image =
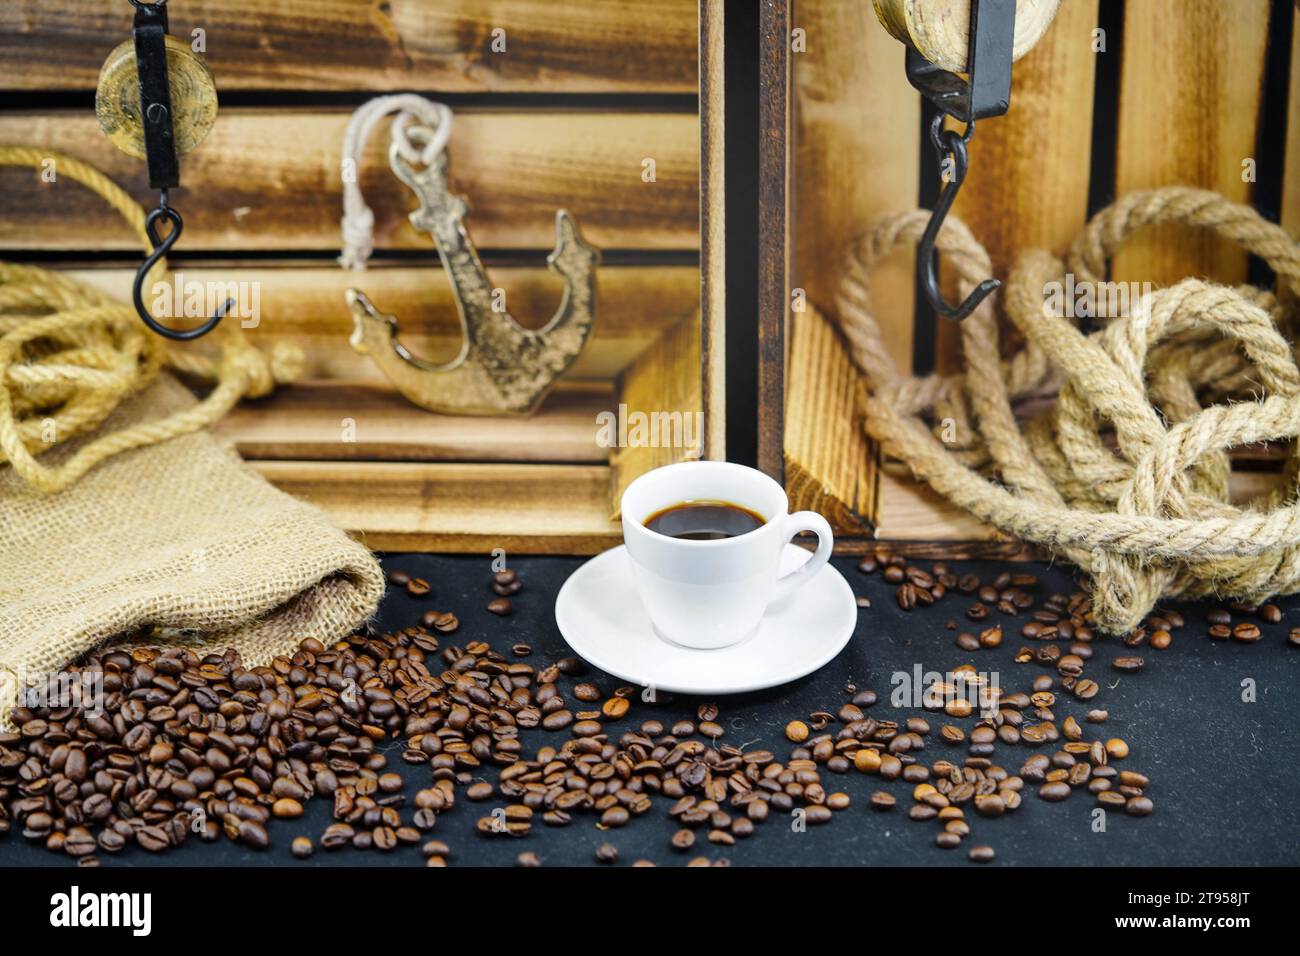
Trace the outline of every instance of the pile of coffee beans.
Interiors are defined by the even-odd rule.
[[[0,734],[0,834],[14,832],[89,866],[132,845],[159,853],[194,839],[266,848],[281,828],[295,858],[347,847],[384,853],[419,845],[429,866],[448,865],[456,839],[430,838],[439,817],[469,803],[482,808],[464,816],[466,839],[525,839],[537,829],[592,824],[611,837],[595,853],[596,862],[617,862],[616,832],[655,810],[677,826],[663,850],[697,865],[726,864],[701,852],[722,853],[753,836],[769,819],[817,826],[853,811],[856,773],[875,777],[885,786],[911,785],[908,818],[937,826],[935,845],[946,850],[961,847],[983,819],[1015,813],[1028,792],[1051,803],[1087,795],[1100,805],[1142,817],[1155,809],[1146,775],[1116,766],[1130,756],[1127,741],[1088,733],[1109,717],[1092,703],[1101,685],[1087,676],[1096,640],[1085,593],[1039,595],[1034,574],[1007,571],[988,583],[938,562],[926,569],[881,549],[859,565],[895,584],[900,608],[931,607],[957,594],[968,598],[969,631],[948,620],[961,651],[996,649],[1016,626],[1026,643],[1012,659],[1040,670],[1017,692],[999,688],[983,712],[946,682],[914,712],[873,716],[877,693],[847,685],[843,701],[785,723],[788,754],[728,742],[718,706],[702,702],[692,718],[665,723],[631,686],[602,686],[575,657],[533,666],[531,645],[516,642],[500,653],[485,642],[443,643],[461,624],[452,611],[427,610],[414,626],[383,634],[358,634],[328,647],[313,639],[262,667],[246,667],[234,651],[215,653],[172,647],[105,648],[68,669],[102,679],[102,712],[76,707],[20,707],[10,714],[17,731]],[[1121,640],[1126,648],[1110,665],[1127,674],[1142,669],[1141,645],[1165,649],[1185,622],[1173,611],[1153,616]],[[523,584],[513,570],[490,578],[491,612],[504,615]],[[294,824],[312,799],[329,800],[334,821],[314,836]],[[1266,607],[1222,609],[1211,626],[1248,633],[1232,612],[1276,623],[1281,615]],[[863,799],[862,812],[896,813],[898,797],[883,787]],[[431,595],[429,582],[393,571],[389,582],[419,599]],[[427,769],[427,784],[411,793],[392,759]],[[979,843],[966,853],[974,863],[994,860],[993,848]],[[967,663],[947,678],[978,683],[982,677]],[[542,864],[535,851],[522,850],[518,866]],[[526,749],[524,737],[535,731],[543,745]],[[945,748],[938,759],[923,759],[931,747]]]

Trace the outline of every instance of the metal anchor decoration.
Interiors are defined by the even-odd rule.
[[[419,197],[420,207],[409,215],[413,226],[431,234],[451,283],[459,314],[463,338],[459,356],[444,364],[432,364],[413,355],[400,343],[397,317],[380,312],[363,292],[354,288],[346,294],[355,325],[350,344],[361,353],[370,355],[407,400],[433,412],[463,415],[527,415],[534,411],[559,377],[580,354],[590,334],[595,314],[595,270],[600,254],[583,240],[573,217],[563,209],[556,214],[557,245],[547,259],[549,267],[565,279],[565,293],[555,316],[540,330],[525,329],[507,312],[494,308],[493,288],[463,223],[469,207],[464,199],[448,192],[446,177],[447,155],[444,151],[422,169],[410,164],[394,144],[389,148],[392,171]],[[432,133],[414,125],[407,134],[418,147],[428,143]]]

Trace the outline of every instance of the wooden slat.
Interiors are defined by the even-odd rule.
[[[757,467],[778,481],[784,481],[784,428],[786,344],[789,309],[789,152],[791,12],[788,0],[764,0],[760,5],[758,180],[757,409]]]
[[[870,533],[870,520],[876,509],[876,450],[861,428],[860,405],[864,385],[830,322],[815,309],[793,316],[785,423],[785,482],[792,510],[815,510],[831,521],[837,535]]]
[[[551,249],[555,244],[555,209],[565,207],[576,216],[586,239],[599,248],[694,249],[698,247],[698,122],[694,114],[579,112],[462,112],[457,113],[450,148],[451,188],[472,205],[465,225],[480,249]],[[172,198],[185,217],[185,250],[338,249],[341,205],[340,148],[349,112],[258,109],[223,110],[207,142],[183,160],[182,188]],[[12,249],[127,249],[136,245],[115,212],[67,178],[48,185],[30,170],[0,168],[0,242]],[[89,110],[48,114],[11,113],[0,115],[0,141],[57,149],[94,163],[150,207],[158,200],[147,187],[144,164],[110,147]],[[362,164],[361,189],[376,213],[376,248],[433,249],[431,238],[415,231],[406,218],[415,197],[388,169],[385,135],[374,136]],[[642,162],[654,158],[657,182],[642,181]]]
[[[214,427],[218,435],[233,443],[245,458],[272,459],[439,461],[525,461],[604,464],[608,458],[608,449],[597,446],[598,413],[615,407],[614,391],[608,383],[558,386],[532,417],[466,417],[435,415],[413,405],[388,387],[335,382],[308,382],[280,388],[268,398],[241,403]]]
[[[349,286],[365,290],[381,310],[399,317],[402,341],[413,353],[436,363],[456,356],[462,339],[459,318],[444,271],[436,260],[417,266],[376,263],[360,274],[321,264],[219,268],[186,266],[178,271],[183,282],[255,282],[260,298],[260,325],[247,331],[254,343],[267,348],[285,340],[301,347],[306,357],[305,377],[383,385],[387,380],[374,362],[348,345],[354,324],[343,296]],[[599,270],[597,285],[597,319],[586,347],[565,378],[612,380],[666,329],[690,316],[699,306],[699,272],[693,267],[605,267]],[[505,290],[508,309],[524,325],[536,329],[547,322],[558,306],[563,288],[560,278],[545,268],[495,267],[488,271],[493,282]],[[134,269],[70,269],[70,275],[129,302]]]
[[[621,528],[608,515],[609,469],[601,466],[551,465],[284,462],[254,462],[254,467],[277,487],[324,510],[338,524],[374,550],[488,553],[499,546],[509,553],[595,554],[621,542]]]
[[[700,324],[698,317],[671,326],[621,377],[617,384],[618,413],[626,420],[629,430],[629,444],[614,447],[610,455],[611,472],[610,513],[617,517],[623,492],[634,479],[656,467],[702,456],[705,424],[703,412]],[[658,420],[657,431],[644,436],[645,441],[632,444],[633,428],[638,421],[651,425]]]
[[[954,550],[936,552],[956,555],[963,549],[971,549],[971,553],[1008,556],[1030,556],[1034,550],[1006,536],[940,496],[924,483],[916,481],[901,463],[892,461],[880,468],[878,523],[876,533],[878,539],[901,544],[926,545],[949,544]],[[1279,472],[1234,471],[1230,480],[1230,500],[1239,506],[1268,494],[1281,478]],[[920,549],[909,553],[924,553]]]
[[[1290,62],[1291,74],[1289,91],[1283,198],[1281,222],[1294,236],[1300,237],[1300,14],[1293,25]]]
[[[702,384],[706,418],[705,439],[705,457],[712,460],[726,460],[726,268],[725,115],[724,0],[700,0],[699,27],[701,175],[701,229],[700,233]]]
[[[196,26],[206,30],[206,57],[221,90],[371,90],[382,92],[411,88],[463,92],[633,92],[692,93],[695,85],[695,13],[693,0],[492,0],[387,0],[378,4],[355,0],[188,0],[171,11],[172,33],[188,38]],[[130,35],[131,12],[126,3],[88,3],[83,0],[11,0],[0,6],[0,85],[12,89],[93,90],[101,64],[111,48]],[[506,52],[492,51],[494,29],[505,30]]]
[[[1264,74],[1269,12],[1269,0],[1129,0],[1125,8],[1116,192],[1173,185],[1187,185],[1217,190],[1237,202],[1251,202],[1252,185],[1242,180],[1242,161],[1255,156],[1257,122]],[[1166,226],[1133,238],[1115,258],[1112,276],[1117,280],[1171,284],[1187,276],[1208,276],[1228,284],[1245,281],[1248,259],[1242,249],[1205,231]]]
[[[915,209],[918,191],[920,100],[904,76],[904,47],[886,33],[869,4],[855,0],[794,0],[792,23],[806,34],[807,51],[790,53],[792,80],[793,245],[789,286],[805,289],[810,301],[824,309],[832,309],[848,246],[875,217]],[[913,330],[913,256],[910,250],[901,252],[873,276],[874,301],[890,353],[903,371],[911,369]]]
[[[1092,32],[1097,24],[1098,0],[1072,0],[1062,5],[1043,39],[1013,67],[1013,86],[1009,113],[980,122],[970,144],[970,172],[953,209],[990,253],[994,275],[1005,279],[1016,256],[1028,248],[1046,248],[1062,254],[1086,220],[1090,173],[1090,153],[1096,58],[1092,48]],[[960,368],[960,326],[937,316],[936,369],[952,372]],[[949,301],[958,302],[955,276],[946,276],[943,286]],[[1016,341],[1009,321],[1001,327],[1010,342]],[[1102,55],[1117,56],[1117,50]]]

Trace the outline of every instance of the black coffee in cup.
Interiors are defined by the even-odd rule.
[[[739,536],[762,527],[767,522],[761,515],[743,506],[731,502],[716,500],[692,500],[678,503],[659,510],[648,517],[644,523],[649,530],[670,537],[689,540],[716,540]]]

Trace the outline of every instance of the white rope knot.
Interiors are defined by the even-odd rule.
[[[374,214],[365,201],[360,188],[361,154],[375,126],[388,114],[398,113],[390,128],[391,142],[401,157],[412,165],[430,166],[446,148],[452,130],[452,112],[445,104],[437,103],[416,94],[385,95],[368,101],[354,112],[346,130],[341,154],[340,171],[343,188],[343,214],[340,222],[342,246],[339,262],[343,268],[356,271],[363,270],[374,249]],[[415,148],[408,135],[413,122],[431,133],[424,148]]]

